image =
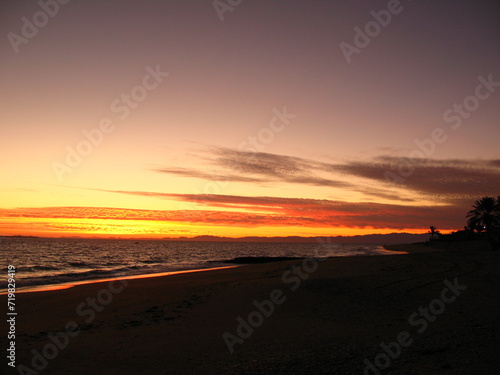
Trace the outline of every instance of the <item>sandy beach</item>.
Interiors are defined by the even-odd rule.
[[[7,373],[80,374],[406,374],[494,374],[500,367],[500,298],[499,251],[439,251],[423,245],[388,246],[389,250],[410,252],[409,254],[381,256],[299,260],[251,265],[227,269],[130,280],[87,284],[61,290],[16,294],[16,366],[25,365],[21,373],[1,364]],[[6,295],[0,297],[5,306]]]

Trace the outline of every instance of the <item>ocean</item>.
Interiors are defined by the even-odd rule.
[[[227,261],[242,257],[318,257],[341,256],[378,255],[387,254],[379,244],[333,244],[323,245],[319,243],[283,243],[227,242],[172,241],[150,240],[88,239],[0,237],[1,266],[4,277],[0,278],[0,294],[6,290],[8,265],[13,265],[16,269],[16,290],[56,284],[70,283],[135,275],[221,267],[231,265]]]

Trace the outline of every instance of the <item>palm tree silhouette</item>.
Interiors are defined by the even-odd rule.
[[[492,228],[496,225],[500,224],[500,197],[496,198],[492,197],[483,197],[480,199],[475,201],[473,205],[473,209],[468,212],[466,217],[469,218],[467,222],[470,228],[474,228],[480,233],[484,229],[489,238]]]
[[[436,236],[440,234],[440,233],[435,226],[430,226],[430,230],[431,231],[427,232],[431,234],[430,240],[432,240],[436,238]]]

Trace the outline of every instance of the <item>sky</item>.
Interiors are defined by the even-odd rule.
[[[12,235],[153,238],[205,235],[228,236],[327,236],[401,232],[426,233],[431,224],[445,232],[463,228],[466,212],[478,197],[500,195],[500,124],[500,3],[496,1],[324,1],[320,0],[212,1],[67,1],[0,1],[0,235]]]

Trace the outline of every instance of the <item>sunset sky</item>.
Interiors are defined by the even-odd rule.
[[[404,232],[423,233],[433,224],[443,231],[463,228],[466,213],[476,198],[500,195],[500,3],[496,1],[290,1],[282,0],[250,1],[195,1],[68,1],[0,1],[0,157],[0,235],[149,237],[154,238],[203,235],[240,236],[317,236]]]

